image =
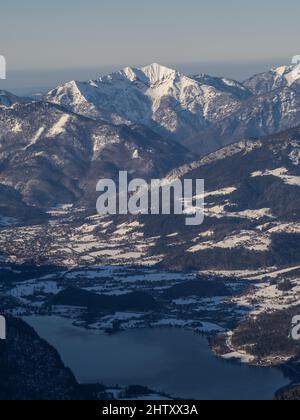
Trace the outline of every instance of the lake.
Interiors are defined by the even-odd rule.
[[[278,389],[288,384],[289,380],[285,378],[281,371],[273,368],[255,368],[226,361],[215,357],[212,352],[206,339],[190,331],[172,328],[131,330],[111,336],[107,336],[100,332],[74,327],[70,320],[53,316],[49,317],[31,316],[23,319],[36,330],[39,335],[59,351],[64,363],[72,370],[80,383],[101,383],[111,386],[119,385],[123,386],[136,384],[146,386],[158,391],[163,391],[169,394],[186,399],[207,400],[271,400]]]

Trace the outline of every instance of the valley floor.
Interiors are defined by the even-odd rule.
[[[75,325],[112,334],[121,331],[138,328],[176,327],[188,329],[209,336],[215,353],[227,360],[234,359],[243,363],[261,366],[282,366],[300,358],[300,343],[292,341],[290,337],[293,316],[300,314],[300,265],[273,267],[260,270],[218,270],[183,272],[174,272],[160,268],[158,264],[164,257],[151,251],[161,237],[145,238],[138,221],[120,222],[112,230],[106,231],[114,223],[109,218],[85,215],[66,206],[49,211],[50,219],[47,223],[36,225],[19,225],[14,221],[12,227],[7,221],[1,229],[0,245],[1,259],[1,276],[0,293],[6,310],[14,316],[43,315],[59,315],[71,319]],[[53,298],[68,288],[108,297],[128,296],[136,291],[152,298],[159,306],[156,310],[128,308],[114,309],[102,312],[66,301],[59,304],[53,304]],[[195,290],[194,284],[198,279],[205,283],[205,289]],[[176,233],[168,235],[170,240],[176,237]],[[216,284],[221,287],[215,291]]]

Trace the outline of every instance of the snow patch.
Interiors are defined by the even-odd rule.
[[[251,176],[252,178],[266,176],[272,176],[277,177],[283,180],[285,184],[287,184],[293,186],[300,186],[300,176],[298,176],[288,175],[289,172],[287,168],[281,167],[283,168],[279,168],[272,170],[267,170],[263,172],[261,171],[254,172]]]
[[[45,127],[40,127],[34,136],[32,140],[29,145],[26,146],[25,149],[26,150],[31,146],[37,143],[40,138],[44,132],[45,131]]]
[[[135,159],[139,159],[140,157],[139,151],[137,148],[133,153],[132,158]]]
[[[16,134],[20,133],[21,131],[22,133],[22,126],[21,122],[15,122],[17,123],[13,126],[11,131]]]
[[[211,241],[200,243],[188,249],[188,252],[193,253],[203,250],[218,248],[225,249],[232,249],[242,247],[252,251],[256,251],[260,252],[267,251],[271,244],[271,239],[266,235],[251,231],[242,231],[232,236],[228,236],[222,241],[217,242]]]
[[[67,114],[65,115],[64,115],[54,124],[52,128],[48,131],[47,136],[49,138],[55,137],[65,133],[66,128],[66,124],[68,123],[71,118],[71,116]]]
[[[229,195],[238,190],[237,189],[236,187],[227,187],[229,188],[225,188],[218,190],[214,191],[205,193],[205,197],[216,196],[224,196]]]

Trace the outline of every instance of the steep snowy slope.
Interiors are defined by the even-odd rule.
[[[38,226],[33,230],[23,226],[19,229],[7,229],[1,232],[0,251],[26,259],[32,257],[34,245],[34,255],[37,260],[46,258],[58,265],[80,265],[89,263],[101,266],[105,264],[112,265],[118,264],[147,265],[159,264],[170,270],[204,270],[227,272],[231,270],[241,271],[241,276],[249,276],[249,270],[257,276],[262,273],[293,271],[300,267],[300,129],[296,129],[257,140],[246,140],[226,147],[197,161],[174,170],[167,178],[205,179],[205,220],[201,226],[186,226],[186,215],[112,216],[103,216],[79,213],[75,217],[74,210],[70,213],[56,211],[58,218],[52,224]],[[21,246],[18,240],[21,236],[23,244],[29,243],[31,247]]]
[[[294,65],[290,66],[282,66],[260,74],[254,76],[244,82],[244,86],[254,93],[256,95],[264,94],[269,92],[272,90],[279,88],[291,87],[299,92],[300,90],[300,65]]]
[[[175,70],[156,64],[141,68],[127,68],[94,81],[84,82],[71,82],[52,91],[46,96],[46,100],[64,106],[71,111],[97,119],[101,119],[118,124],[124,123],[128,125],[135,123],[141,124],[167,138],[179,141],[194,152],[203,155],[231,143],[241,140],[246,137],[264,136],[297,126],[299,122],[300,66],[284,66],[253,77],[242,84],[236,81],[202,74],[189,77]]]
[[[204,224],[194,229],[190,229],[177,219],[175,230],[170,224],[156,223],[157,229],[154,233],[165,237],[177,231],[178,236],[172,237],[172,248],[165,245],[161,249],[168,249],[169,255],[163,264],[169,267],[223,270],[230,269],[264,269],[276,266],[300,265],[300,129],[294,129],[283,133],[258,140],[250,140],[231,145],[175,172],[173,175],[184,178],[205,179],[206,185],[205,199],[206,203],[206,216]]]
[[[276,89],[262,95],[254,96],[244,101],[239,110],[233,113],[228,117],[217,122],[209,128],[198,133],[194,137],[188,138],[183,142],[187,147],[200,154],[204,154],[218,149],[226,145],[240,140],[246,138],[259,137],[279,132],[299,125],[300,121],[300,93],[289,87],[285,87]]]
[[[194,158],[185,148],[171,141],[165,140],[148,129],[138,126],[116,126],[73,114],[55,105],[41,102],[26,104],[17,104],[10,108],[0,109],[0,183],[7,185],[14,188],[21,193],[27,203],[45,207],[62,203],[72,203],[82,199],[87,207],[90,203],[94,208],[96,201],[96,195],[95,190],[97,181],[101,178],[114,178],[118,176],[119,170],[128,170],[133,177],[139,176],[148,179],[155,176],[162,176],[170,170],[184,162],[190,161]]]
[[[232,94],[237,97],[241,99],[246,99],[253,95],[250,90],[246,88],[243,84],[237,81],[231,79],[225,78],[215,77],[205,74],[196,75],[191,77],[202,85],[206,85],[211,86],[221,91]]]
[[[236,82],[215,79],[214,83],[207,81],[202,77],[188,77],[175,70],[156,64],[139,69],[135,68],[127,68],[94,81],[84,82],[71,82],[50,92],[45,99],[51,102],[62,105],[75,112],[94,118],[100,118],[117,123],[130,122],[142,124],[164,136],[181,141],[188,136],[192,135],[216,121],[227,116],[239,107],[240,99],[249,95],[248,91]]]

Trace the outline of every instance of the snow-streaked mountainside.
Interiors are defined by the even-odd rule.
[[[292,317],[299,314],[300,232],[300,99],[297,66],[279,69],[255,77],[243,84],[227,79],[201,75],[189,77],[169,68],[155,64],[139,69],[128,68],[91,82],[71,82],[52,91],[41,101],[21,99],[2,91],[0,110],[0,286],[4,308],[19,316],[33,314],[61,315],[77,325],[111,333],[132,328],[176,326],[207,334],[224,333],[211,341],[214,351],[227,359],[235,358],[261,366],[279,365],[300,357],[299,343],[291,343],[289,336]],[[205,180],[205,217],[202,225],[186,226],[186,219],[193,214],[194,208],[185,208],[184,215],[97,215],[95,205],[99,194],[95,192],[98,179],[109,178],[117,179],[120,170],[128,170],[129,178]],[[200,157],[192,154],[184,145],[199,152]]]
[[[174,138],[184,144],[188,149],[197,151],[200,156],[246,138],[256,138],[297,126],[300,119],[300,94],[296,89],[299,78],[299,66],[284,67],[256,76],[243,84],[229,79],[212,77],[204,74],[188,77],[175,70],[156,64],[140,68],[127,68],[94,81],[84,82],[70,82],[52,91],[40,102],[17,97],[6,92],[1,91],[0,122],[0,183],[18,191],[26,204],[46,207],[66,203],[81,203],[94,206],[96,181],[101,177],[116,178],[119,170],[128,170],[133,177],[156,178],[163,176],[169,171],[196,158],[177,142]],[[271,79],[272,83],[265,85],[265,93],[255,95],[254,81]]]
[[[103,119],[115,122],[128,123],[133,122],[145,125],[162,135],[173,138],[180,141],[237,110],[241,99],[250,94],[241,84],[225,79],[213,79],[205,76],[197,77],[188,77],[175,70],[156,64],[151,65],[140,69],[129,67],[117,72],[94,81],[84,82],[77,82],[73,81],[50,92],[45,99],[54,103],[62,105],[73,111],[90,117]]]
[[[235,96],[241,99],[245,99],[251,96],[251,91],[247,88],[241,83],[237,81],[227,78],[213,77],[209,75],[205,74],[201,74],[199,75],[195,75],[191,77],[202,85],[206,85],[211,86],[219,90],[227,93],[231,93]]]
[[[300,65],[285,66],[282,66],[278,68],[271,69],[270,71],[259,74],[252,77],[244,82],[244,86],[256,95],[264,94],[269,92],[272,90],[280,88],[291,87],[299,92],[300,92]]]
[[[81,202],[81,209],[74,207],[69,211],[67,206],[51,210],[49,214],[55,216],[55,223],[42,224],[33,228],[26,226],[1,231],[0,253],[16,256],[22,260],[34,256],[38,262],[41,258],[50,264],[71,266],[93,264],[100,266],[105,265],[123,264],[150,265],[158,264],[166,269],[179,271],[194,270],[220,272],[240,271],[246,276],[249,271],[259,274],[283,270],[300,266],[300,129],[294,129],[286,132],[255,140],[247,140],[228,146],[193,163],[185,165],[171,172],[166,178],[205,179],[205,219],[203,225],[191,227],[186,226],[186,215],[178,216],[101,216],[82,213],[82,207],[86,201]],[[31,242],[29,250],[18,242],[20,236],[25,243]],[[45,237],[41,243],[39,238]]]
[[[299,125],[300,97],[299,85],[300,75],[300,67],[296,65],[281,67],[253,77],[243,84],[233,80],[203,74],[191,76],[187,76],[177,71],[158,64],[152,64],[142,68],[127,68],[94,81],[82,82],[70,82],[51,91],[45,98],[48,101],[61,105],[74,112],[96,119],[100,119],[117,124],[126,124],[137,123],[146,126],[166,138],[170,138],[184,144],[192,151],[202,155],[215,150],[231,142],[235,142],[245,137],[256,137],[270,134]]]
[[[140,223],[147,234],[160,237],[155,248],[156,255],[164,255],[160,263],[165,267],[181,270],[191,269],[208,270],[265,270],[274,267],[285,267],[289,265],[300,266],[300,129],[295,129],[265,138],[243,141],[226,147],[194,163],[175,170],[169,178],[205,179],[205,188],[206,216],[203,225],[193,228],[186,228],[184,218],[176,216],[173,220],[168,217],[158,218],[155,222],[146,216],[141,218]]]
[[[0,224],[0,270],[2,282],[2,298],[15,314],[27,316],[39,313],[49,316],[62,316],[79,326],[111,334],[137,328],[178,327],[209,335],[215,352],[226,359],[234,359],[260,366],[280,365],[300,357],[299,344],[288,339],[292,318],[299,313],[300,233],[300,129],[295,129],[265,138],[246,140],[228,146],[197,161],[173,170],[166,178],[205,179],[206,218],[201,226],[185,226],[185,216],[102,216],[86,211],[84,199],[79,206],[62,205],[48,210],[48,219],[43,221],[17,220],[13,223]],[[80,118],[72,114],[65,113],[53,116],[41,142],[64,142],[64,138],[53,139],[53,132],[60,132],[66,118]],[[43,174],[42,169],[34,163],[32,173]],[[53,129],[53,124],[57,117],[64,119]],[[21,167],[25,175],[28,168]]]
[[[251,97],[243,102],[238,110],[226,118],[219,121],[212,125],[207,129],[200,131],[193,137],[188,138],[182,142],[187,147],[202,155],[218,149],[226,145],[240,140],[246,138],[256,138],[279,132],[299,125],[300,121],[300,93],[289,87],[282,87],[271,91],[261,95]]]
[[[85,205],[95,207],[96,197],[96,183],[101,178],[117,178],[120,170],[127,170],[132,177],[142,177],[148,179],[152,177],[165,175],[169,170],[185,162],[193,160],[194,156],[183,147],[169,140],[165,140],[145,127],[139,126],[117,126],[88,118],[68,112],[56,105],[43,102],[35,102],[27,104],[15,104],[11,107],[0,108],[0,183],[15,189],[21,194],[26,203],[48,208],[48,206],[67,202],[72,203],[84,200]]]

